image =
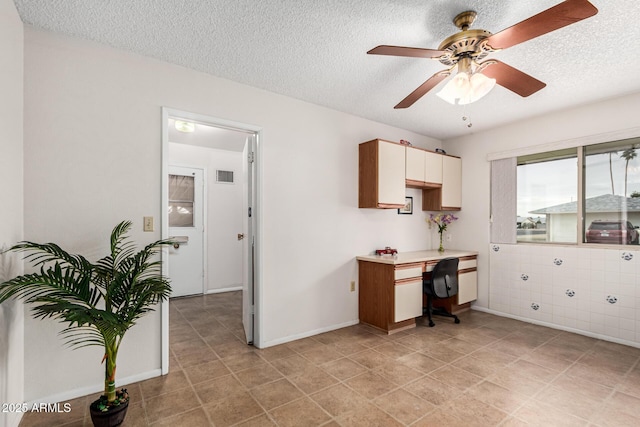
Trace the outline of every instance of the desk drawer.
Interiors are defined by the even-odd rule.
[[[406,282],[394,285],[394,322],[398,322],[409,319],[419,317],[422,315],[422,279],[415,281]]]
[[[395,281],[404,279],[422,277],[422,266],[414,266],[414,267],[398,269],[395,270],[394,275]]]
[[[477,260],[476,258],[468,259],[463,259],[461,258],[459,262],[458,270],[463,270],[471,268],[476,268],[477,266]]]

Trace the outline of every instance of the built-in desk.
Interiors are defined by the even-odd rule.
[[[422,273],[431,271],[440,259],[451,257],[455,257],[460,259],[458,271],[459,291],[457,295],[449,299],[440,301],[450,311],[457,312],[468,308],[473,300],[477,299],[477,251],[447,250],[442,253],[435,250],[420,251],[399,253],[395,256],[385,255],[381,256],[369,255],[356,257],[359,268],[359,319],[361,323],[367,324],[390,333],[415,327],[415,318],[422,316],[423,295],[422,290]]]

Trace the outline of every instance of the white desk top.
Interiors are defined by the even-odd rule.
[[[430,250],[407,252],[399,252],[395,255],[381,255],[383,256],[371,255],[357,256],[356,259],[360,261],[364,261],[396,265],[400,264],[417,263],[438,260],[449,257],[459,258],[469,256],[477,256],[478,252],[476,251],[461,250],[455,249],[447,249],[443,252],[438,252],[438,250]]]

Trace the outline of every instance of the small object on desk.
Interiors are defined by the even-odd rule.
[[[385,249],[379,249],[375,251],[376,255],[380,256],[385,255],[393,255],[397,254],[398,251],[389,247],[385,247]]]

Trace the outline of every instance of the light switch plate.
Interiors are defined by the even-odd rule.
[[[147,216],[143,217],[143,231],[146,232],[153,232],[154,230],[154,218],[151,216]]]

